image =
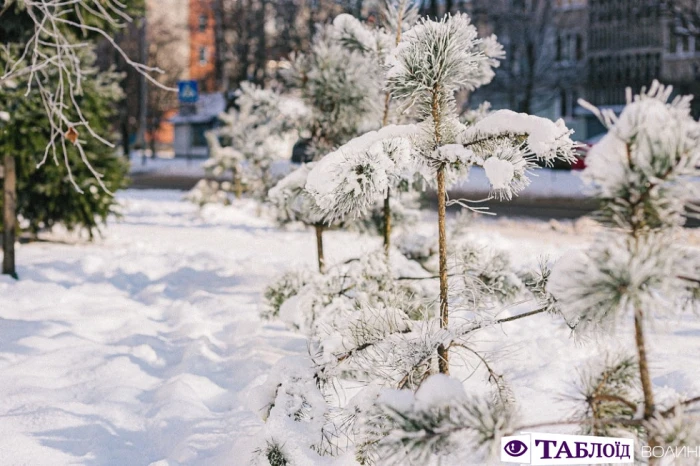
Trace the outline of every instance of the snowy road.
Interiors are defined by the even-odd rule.
[[[211,206],[200,213],[196,207],[181,201],[179,192],[130,191],[120,194],[125,206],[123,221],[109,224],[103,239],[94,244],[33,243],[19,247],[20,282],[0,277],[0,465],[192,465],[247,465],[253,435],[262,424],[246,399],[253,388],[262,382],[272,364],[287,354],[306,354],[306,340],[276,324],[261,323],[256,313],[261,291],[274,275],[293,267],[315,264],[314,233],[301,229],[280,231],[270,220],[256,217],[253,204],[233,207]],[[498,356],[498,368],[510,379],[525,418],[535,421],[569,413],[569,405],[551,400],[571,395],[575,371],[605,346],[629,347],[632,337],[624,333],[599,345],[583,345],[572,340],[559,321],[544,316],[483,335],[484,349]],[[700,375],[695,355],[700,354],[700,325],[694,317],[670,315],[669,319],[657,322],[651,346],[654,378],[664,400],[664,387],[700,394]],[[566,247],[579,246],[590,238],[586,224],[538,223],[524,226],[514,221],[484,221],[473,228],[512,252],[517,263],[531,262],[540,253],[556,254]],[[379,245],[379,240],[333,230],[326,238],[326,250],[330,263],[356,256]],[[473,376],[468,383],[483,385],[483,380]]]

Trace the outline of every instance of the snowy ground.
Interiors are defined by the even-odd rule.
[[[256,314],[261,290],[275,275],[289,268],[315,264],[314,235],[302,228],[280,231],[270,220],[256,217],[254,205],[208,207],[202,212],[180,200],[181,192],[130,191],[120,194],[125,206],[123,220],[109,224],[103,239],[93,244],[33,243],[19,248],[20,282],[0,277],[0,465],[65,465],[247,465],[252,438],[262,423],[248,407],[248,395],[262,382],[271,365],[285,355],[306,353],[306,341],[277,324],[262,323]],[[544,314],[480,336],[498,359],[497,366],[512,383],[524,417],[530,421],[548,420],[571,412],[566,400],[578,368],[602,347],[629,346],[633,337],[626,332],[600,342],[574,342],[560,323]],[[700,394],[700,372],[696,358],[700,351],[700,322],[692,316],[678,316],[669,310],[669,319],[657,322],[649,349],[655,385]],[[565,248],[582,246],[592,238],[590,222],[558,223],[483,220],[473,228],[512,252],[515,261],[531,264],[542,251],[556,256]],[[332,231],[325,238],[330,263],[352,257],[379,246],[379,239]],[[690,233],[690,241],[699,244],[698,234]]]

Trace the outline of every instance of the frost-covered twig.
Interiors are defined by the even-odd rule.
[[[54,163],[59,164],[58,152],[62,152],[62,158],[68,172],[68,178],[78,192],[83,192],[73,177],[69,162],[68,145],[75,146],[81,161],[87,166],[102,188],[107,191],[100,173],[95,171],[84,153],[81,137],[82,131],[109,147],[114,147],[106,138],[95,131],[81,111],[80,101],[83,80],[90,76],[82,56],[92,47],[88,40],[79,38],[91,34],[105,39],[124,60],[130,66],[156,86],[173,91],[153,77],[151,73],[161,73],[159,69],[132,60],[105,28],[119,28],[132,21],[126,11],[126,5],[115,0],[24,0],[15,5],[30,21],[32,28],[25,43],[21,44],[17,55],[11,47],[4,50],[8,57],[6,68],[0,71],[0,84],[20,80],[27,83],[26,93],[39,92],[49,121],[51,135],[42,159],[38,162],[38,166],[43,165],[51,154]],[[8,1],[6,7],[16,2]]]

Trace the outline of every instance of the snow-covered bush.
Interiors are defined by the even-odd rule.
[[[700,282],[698,252],[684,241],[683,225],[686,212],[699,197],[700,155],[700,124],[691,117],[689,96],[670,99],[672,89],[655,82],[650,88],[633,97],[629,91],[627,105],[619,115],[587,105],[607,127],[609,133],[589,152],[585,174],[601,204],[596,217],[608,227],[587,250],[566,256],[555,264],[547,288],[554,303],[577,333],[609,332],[633,320],[637,357],[606,364],[602,370],[587,383],[585,422],[595,421],[593,432],[606,432],[610,429],[631,431],[650,446],[671,446],[687,436],[699,419],[685,410],[700,398],[681,399],[673,406],[663,406],[656,397],[648,360],[646,327],[655,316],[666,314],[675,308],[696,307]]]
[[[404,256],[419,263],[425,268],[427,263],[433,258],[437,256],[438,250],[438,245],[437,238],[430,236],[413,232],[415,233],[405,233],[399,236],[396,241],[396,247]],[[434,270],[432,268],[428,270]]]
[[[227,205],[230,203],[227,193],[231,188],[230,182],[221,182],[214,180],[202,179],[185,195],[184,199],[202,207],[207,204],[212,203],[217,203]]]
[[[281,277],[265,288],[263,293],[264,303],[261,312],[261,316],[266,319],[271,319],[278,318],[281,306],[289,299],[297,294],[310,280],[310,274],[304,270],[299,271],[293,270],[284,273]]]
[[[243,190],[243,164],[245,157],[243,153],[231,146],[222,146],[218,131],[208,131],[206,134],[207,143],[209,150],[209,157],[203,166],[209,178],[216,178],[230,177],[231,181],[227,186],[218,186],[210,183],[211,188],[218,187],[224,196],[233,189],[236,198],[241,198]],[[210,179],[211,182],[215,180]]]
[[[226,193],[233,192],[237,198],[241,197],[244,189],[261,203],[266,201],[269,189],[273,187],[280,178],[274,173],[273,164],[289,155],[290,140],[296,137],[296,131],[293,125],[294,121],[305,116],[306,110],[303,104],[291,96],[283,96],[271,90],[261,88],[248,82],[243,82],[236,94],[237,107],[219,116],[223,126],[206,134],[210,157],[203,165],[210,181],[198,185],[189,197],[194,199],[218,201],[227,199]],[[221,190],[223,195],[210,195],[215,188]],[[215,183],[222,178],[230,180],[223,183]]]

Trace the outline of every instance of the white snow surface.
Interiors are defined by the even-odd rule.
[[[497,157],[491,157],[484,162],[483,166],[485,173],[489,180],[494,190],[502,189],[506,189],[513,178],[515,171],[514,166],[510,161],[498,159]]]
[[[0,457],[0,465],[209,465],[246,466],[263,424],[255,394],[260,393],[272,366],[287,356],[306,356],[307,340],[276,323],[261,322],[257,314],[262,290],[275,276],[287,270],[315,265],[314,233],[297,225],[282,231],[265,217],[256,217],[254,204],[243,202],[228,206],[208,206],[203,210],[181,200],[182,193],[166,191],[126,191],[118,196],[124,207],[124,219],[111,222],[98,242],[83,243],[58,233],[66,242],[21,244],[18,251],[20,281],[0,277]],[[631,349],[634,336],[625,328],[603,341],[574,341],[560,320],[542,314],[479,335],[495,369],[504,374],[513,389],[523,419],[533,423],[571,415],[572,406],[565,400],[574,393],[575,372],[603,353],[604,348]],[[696,317],[670,313],[651,327],[648,351],[659,403],[672,398],[671,390],[692,395],[700,394],[700,372],[696,359],[700,351],[700,324]],[[593,238],[594,226],[586,220],[570,223],[483,219],[475,223],[470,234],[510,251],[515,264],[534,265],[540,253],[558,257],[566,248],[580,249]],[[330,264],[361,256],[381,246],[379,238],[329,230],[324,237],[326,257]],[[486,390],[485,375],[455,366],[453,374],[462,380],[467,394]],[[436,379],[415,396],[430,398],[435,390],[446,396],[442,380]],[[435,216],[429,212],[417,232],[433,235]],[[521,306],[500,312],[502,317],[526,310]],[[698,246],[700,237],[694,232],[688,240]],[[461,391],[455,385],[449,392],[453,395]]]

